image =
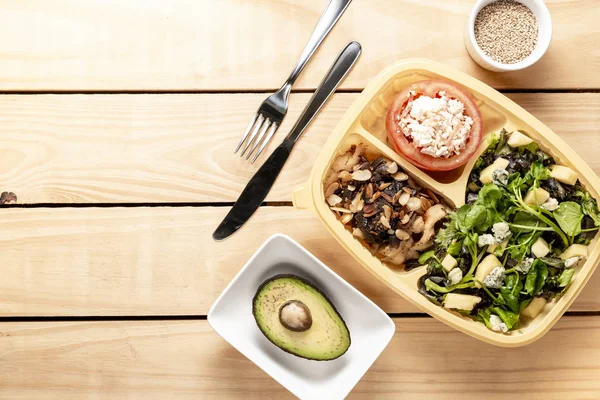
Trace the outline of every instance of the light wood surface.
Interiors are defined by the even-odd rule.
[[[232,153],[252,114],[264,98],[263,94],[180,94],[176,95],[10,95],[0,96],[0,190],[9,190],[17,194],[20,203],[63,203],[208,202],[233,202],[261,163],[252,166]],[[597,156],[600,140],[597,134],[600,126],[600,93],[536,93],[532,94],[508,94],[511,98],[544,122],[570,144],[596,172],[600,173],[600,160]],[[322,145],[358,94],[336,94],[302,138],[269,196],[267,201],[290,201],[292,191],[307,180],[314,161]],[[309,98],[310,94],[293,94],[290,112],[270,148],[274,148],[288,131]]]
[[[292,70],[325,5],[324,0],[270,0],[258,1],[236,0],[153,0],[148,1],[118,0],[40,0],[20,1],[2,0],[0,4],[0,90],[213,90],[258,90],[278,88]],[[412,57],[432,58],[454,66],[497,87],[524,88],[600,88],[600,76],[597,72],[600,62],[597,44],[600,40],[600,11],[595,0],[547,0],[554,26],[552,43],[545,57],[536,65],[523,71],[509,74],[494,74],[481,69],[470,59],[463,45],[463,32],[474,0],[429,1],[425,0],[370,0],[353,2],[298,82],[296,88],[314,88],[335,57],[349,40],[357,40],[363,45],[364,55],[353,73],[343,84],[343,88],[361,88],[384,67],[401,59]]]
[[[68,399],[160,398],[197,399],[292,399],[291,395],[213,332],[206,321],[134,321],[130,322],[78,322],[4,323],[0,338],[0,386],[4,398],[41,399],[53,398]],[[348,399],[481,399],[532,398],[555,399],[597,399],[600,388],[600,317],[564,317],[544,338],[530,346],[514,349],[497,348],[465,336],[430,318],[412,318],[396,319],[396,333],[388,347],[351,393]]]
[[[209,237],[256,168],[234,157],[231,152],[255,110],[268,93],[279,87],[293,68],[327,0],[0,0],[0,191],[15,191],[19,202],[38,205],[31,208],[0,207],[0,399],[288,399],[292,395],[213,332],[205,318],[212,303],[262,242],[277,231],[291,236],[395,318],[397,330],[392,342],[351,394],[350,399],[600,399],[600,325],[599,274],[594,275],[569,311],[543,339],[520,349],[499,349],[472,339],[422,314],[414,307],[373,278],[338,245],[312,213],[289,208],[292,190],[306,180],[314,159],[338,121],[370,79],[390,64],[409,57],[431,58],[453,66],[499,89],[511,89],[508,95],[559,134],[599,174],[600,80],[600,8],[597,0],[547,0],[554,24],[551,48],[538,64],[521,72],[499,74],[482,70],[469,58],[461,40],[467,16],[475,0],[355,0],[295,85],[288,115],[271,148],[279,142],[296,119],[328,67],[350,39],[360,41],[364,51],[359,63],[301,140],[268,198],[270,206],[260,208],[252,221],[233,238],[218,244]]]
[[[288,207],[261,207],[249,224],[228,241],[214,243],[210,236],[229,208],[153,207],[149,208],[6,209],[0,213],[0,251],[4,265],[11,265],[3,269],[0,281],[0,316],[24,316],[205,315],[216,298],[261,244],[274,233],[279,232],[293,237],[327,265],[389,313],[420,312],[370,275],[334,240],[314,215],[307,211],[298,211]],[[600,300],[597,295],[600,275],[596,273],[572,307],[570,311],[600,311]]]

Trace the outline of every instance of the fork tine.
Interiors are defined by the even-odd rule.
[[[266,137],[257,153],[255,155],[251,162],[253,164],[263,151],[266,147],[279,127],[278,123],[273,123],[270,128],[271,130],[267,136]]]
[[[244,135],[243,135],[241,140],[237,146],[234,152],[235,155],[239,150],[242,145],[247,138],[250,133],[251,130],[257,120],[258,116],[258,112],[257,114],[255,114],[250,123]]]
[[[268,131],[272,124],[271,119],[267,118],[265,123],[264,123],[260,133],[254,142],[252,147],[250,151],[247,153],[246,160],[248,160],[253,153],[261,143],[267,131]]]
[[[258,119],[253,130],[240,155],[240,157],[243,157],[245,153],[254,140],[255,137],[258,132],[262,126],[265,120],[265,118],[262,114],[258,114]]]

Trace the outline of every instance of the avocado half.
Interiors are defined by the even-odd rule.
[[[259,328],[266,338],[282,350],[300,357],[311,360],[324,361],[336,359],[344,354],[350,346],[351,342],[350,334],[344,320],[331,302],[322,292],[306,279],[290,274],[273,276],[261,284],[256,293],[253,300],[253,315]]]

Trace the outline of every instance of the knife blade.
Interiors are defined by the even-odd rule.
[[[229,212],[213,234],[213,240],[220,241],[226,239],[242,227],[250,218],[260,206],[268,194],[289,157],[294,146],[309,125],[335,90],[348,74],[362,52],[360,44],[356,42],[350,42],[340,54],[320,84],[291,131],[250,180]]]

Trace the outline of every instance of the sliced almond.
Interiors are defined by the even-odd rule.
[[[404,181],[408,180],[409,176],[406,173],[402,172],[397,172],[391,175],[397,181]]]
[[[358,170],[352,173],[352,178],[357,181],[368,181],[372,176],[372,174],[370,170],[366,169],[367,170]]]
[[[352,174],[350,172],[346,171],[341,171],[338,176],[340,180],[344,183],[349,182],[353,180]]]
[[[348,223],[353,219],[354,215],[352,214],[345,214],[341,217],[340,221],[344,224],[346,224]]]
[[[334,194],[331,194],[331,195],[326,198],[328,199],[326,199],[329,205],[333,207],[341,203],[342,202],[342,198]]]
[[[390,196],[383,192],[381,192],[381,197],[382,197],[388,202],[392,204],[394,204],[395,203],[394,199]]]
[[[387,167],[387,172],[391,174],[396,174],[398,171],[398,167],[397,163],[392,161],[386,165]]]
[[[434,192],[429,189],[426,189],[426,191],[429,196],[436,204],[439,203],[441,202]]]
[[[364,239],[364,236],[361,230],[357,228],[354,228],[352,233],[354,237],[356,237],[360,239]]]
[[[402,219],[401,220],[401,224],[403,225],[407,224],[410,220],[411,216],[412,218],[412,213],[410,213],[405,215],[404,215]]]
[[[391,182],[386,182],[388,183],[383,183],[380,185],[379,186],[379,190],[383,191],[384,190],[392,184]]]
[[[402,205],[402,206],[406,205],[411,197],[410,194],[409,194],[405,192],[401,192],[401,193],[398,200],[398,204]]]
[[[384,205],[383,208],[385,218],[389,221],[391,218],[393,210],[392,207],[388,206],[389,205]]]
[[[379,198],[380,196],[381,198],[382,192],[377,191],[379,192],[376,192],[371,199],[371,202],[373,202]]]
[[[340,213],[344,214],[348,213],[351,214],[353,213],[349,210],[344,208],[338,207],[331,207],[329,208],[333,211],[336,211]]]
[[[425,211],[429,209],[432,205],[430,201],[424,198],[421,198],[421,205],[423,210]]]
[[[349,191],[355,191],[356,189],[356,187],[352,185],[348,185],[347,188]]]
[[[365,195],[366,199],[371,199],[373,196],[374,191],[373,189],[373,185],[370,183],[365,186]]]
[[[335,191],[339,188],[339,184],[336,182],[334,182],[328,186],[325,192],[325,197],[327,198],[335,193]]]
[[[411,197],[406,204],[406,207],[411,211],[417,211],[421,209],[422,208],[422,204],[421,199],[420,199],[416,197]]]
[[[403,187],[402,189],[404,192],[410,194],[408,195],[413,195],[415,193],[414,189],[411,188],[413,187]]]
[[[404,230],[400,229],[397,229],[395,232],[396,237],[402,241],[407,240],[410,238],[410,234]]]
[[[393,206],[395,204],[399,201],[399,199],[403,192],[397,192],[393,197],[391,202]]]
[[[386,215],[381,215],[379,220],[382,225],[387,229],[391,229],[391,226],[388,219],[384,216]]]
[[[364,206],[364,202],[362,199],[362,195],[363,194],[360,193],[356,194],[350,205],[350,211],[354,213],[358,212],[362,210]]]

